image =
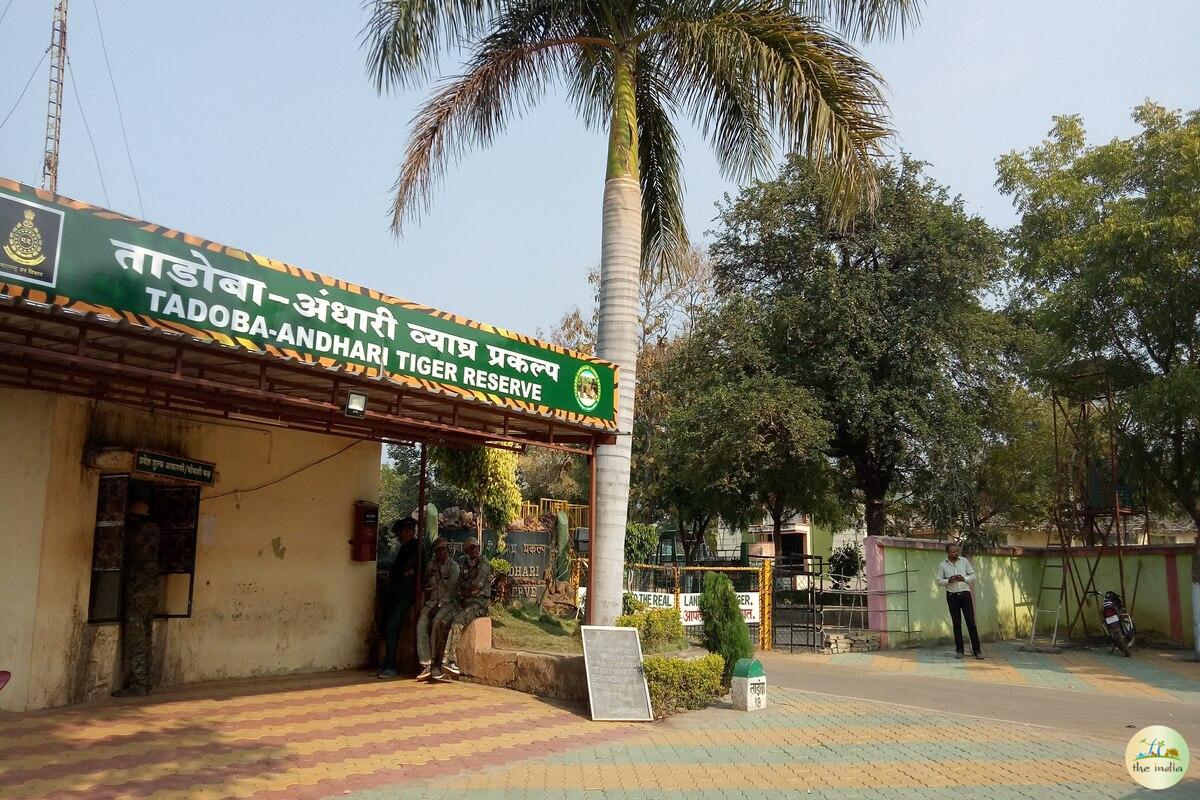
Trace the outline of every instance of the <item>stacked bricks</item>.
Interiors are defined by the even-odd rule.
[[[854,634],[844,633],[824,633],[822,653],[831,654],[874,652],[880,650],[879,638],[877,634],[862,632]]]

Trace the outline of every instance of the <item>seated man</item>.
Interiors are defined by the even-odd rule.
[[[438,653],[445,657],[445,669],[456,676],[461,673],[456,661],[458,643],[463,628],[474,619],[488,614],[492,584],[492,571],[489,562],[481,557],[479,544],[474,538],[464,542],[465,559],[463,563],[453,600],[437,616],[434,623],[435,636],[444,644]]]
[[[431,631],[435,643],[441,640],[434,626],[435,621],[448,606],[454,594],[460,571],[457,563],[449,557],[449,541],[440,536],[434,543],[434,557],[427,567],[423,585],[426,595],[418,620],[418,657],[423,669],[416,679],[421,680],[430,678],[433,673],[434,654],[431,645]]]

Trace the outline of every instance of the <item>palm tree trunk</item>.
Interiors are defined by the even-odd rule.
[[[641,196],[637,163],[637,131],[632,64],[619,54],[614,64],[614,98],[603,209],[600,300],[597,339],[598,356],[619,364],[618,411],[618,443],[598,448],[596,465],[597,529],[592,537],[590,568],[595,570],[594,597],[587,598],[591,624],[611,625],[622,610],[624,563],[624,540],[628,508],[639,326],[638,312],[641,254]]]

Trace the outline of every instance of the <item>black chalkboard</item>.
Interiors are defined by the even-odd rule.
[[[592,720],[652,721],[653,717],[647,684],[644,675],[638,630],[633,628],[602,626],[581,626]]]

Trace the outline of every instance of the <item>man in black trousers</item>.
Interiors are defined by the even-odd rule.
[[[964,643],[962,631],[962,622],[965,617],[974,657],[978,659],[984,658],[982,653],[974,615],[973,601],[970,586],[976,579],[975,571],[965,557],[961,557],[959,543],[951,541],[946,544],[947,558],[943,560],[939,566],[936,581],[938,585],[946,589],[946,596],[953,624],[957,660],[964,657]]]
[[[399,634],[410,614],[417,590],[416,582],[419,556],[419,544],[416,540],[417,522],[410,517],[395,520],[390,530],[397,535],[400,544],[395,558],[389,571],[389,586],[383,620],[383,637],[385,641],[385,654],[382,668],[378,674],[379,678],[393,678],[397,676],[397,655]]]

